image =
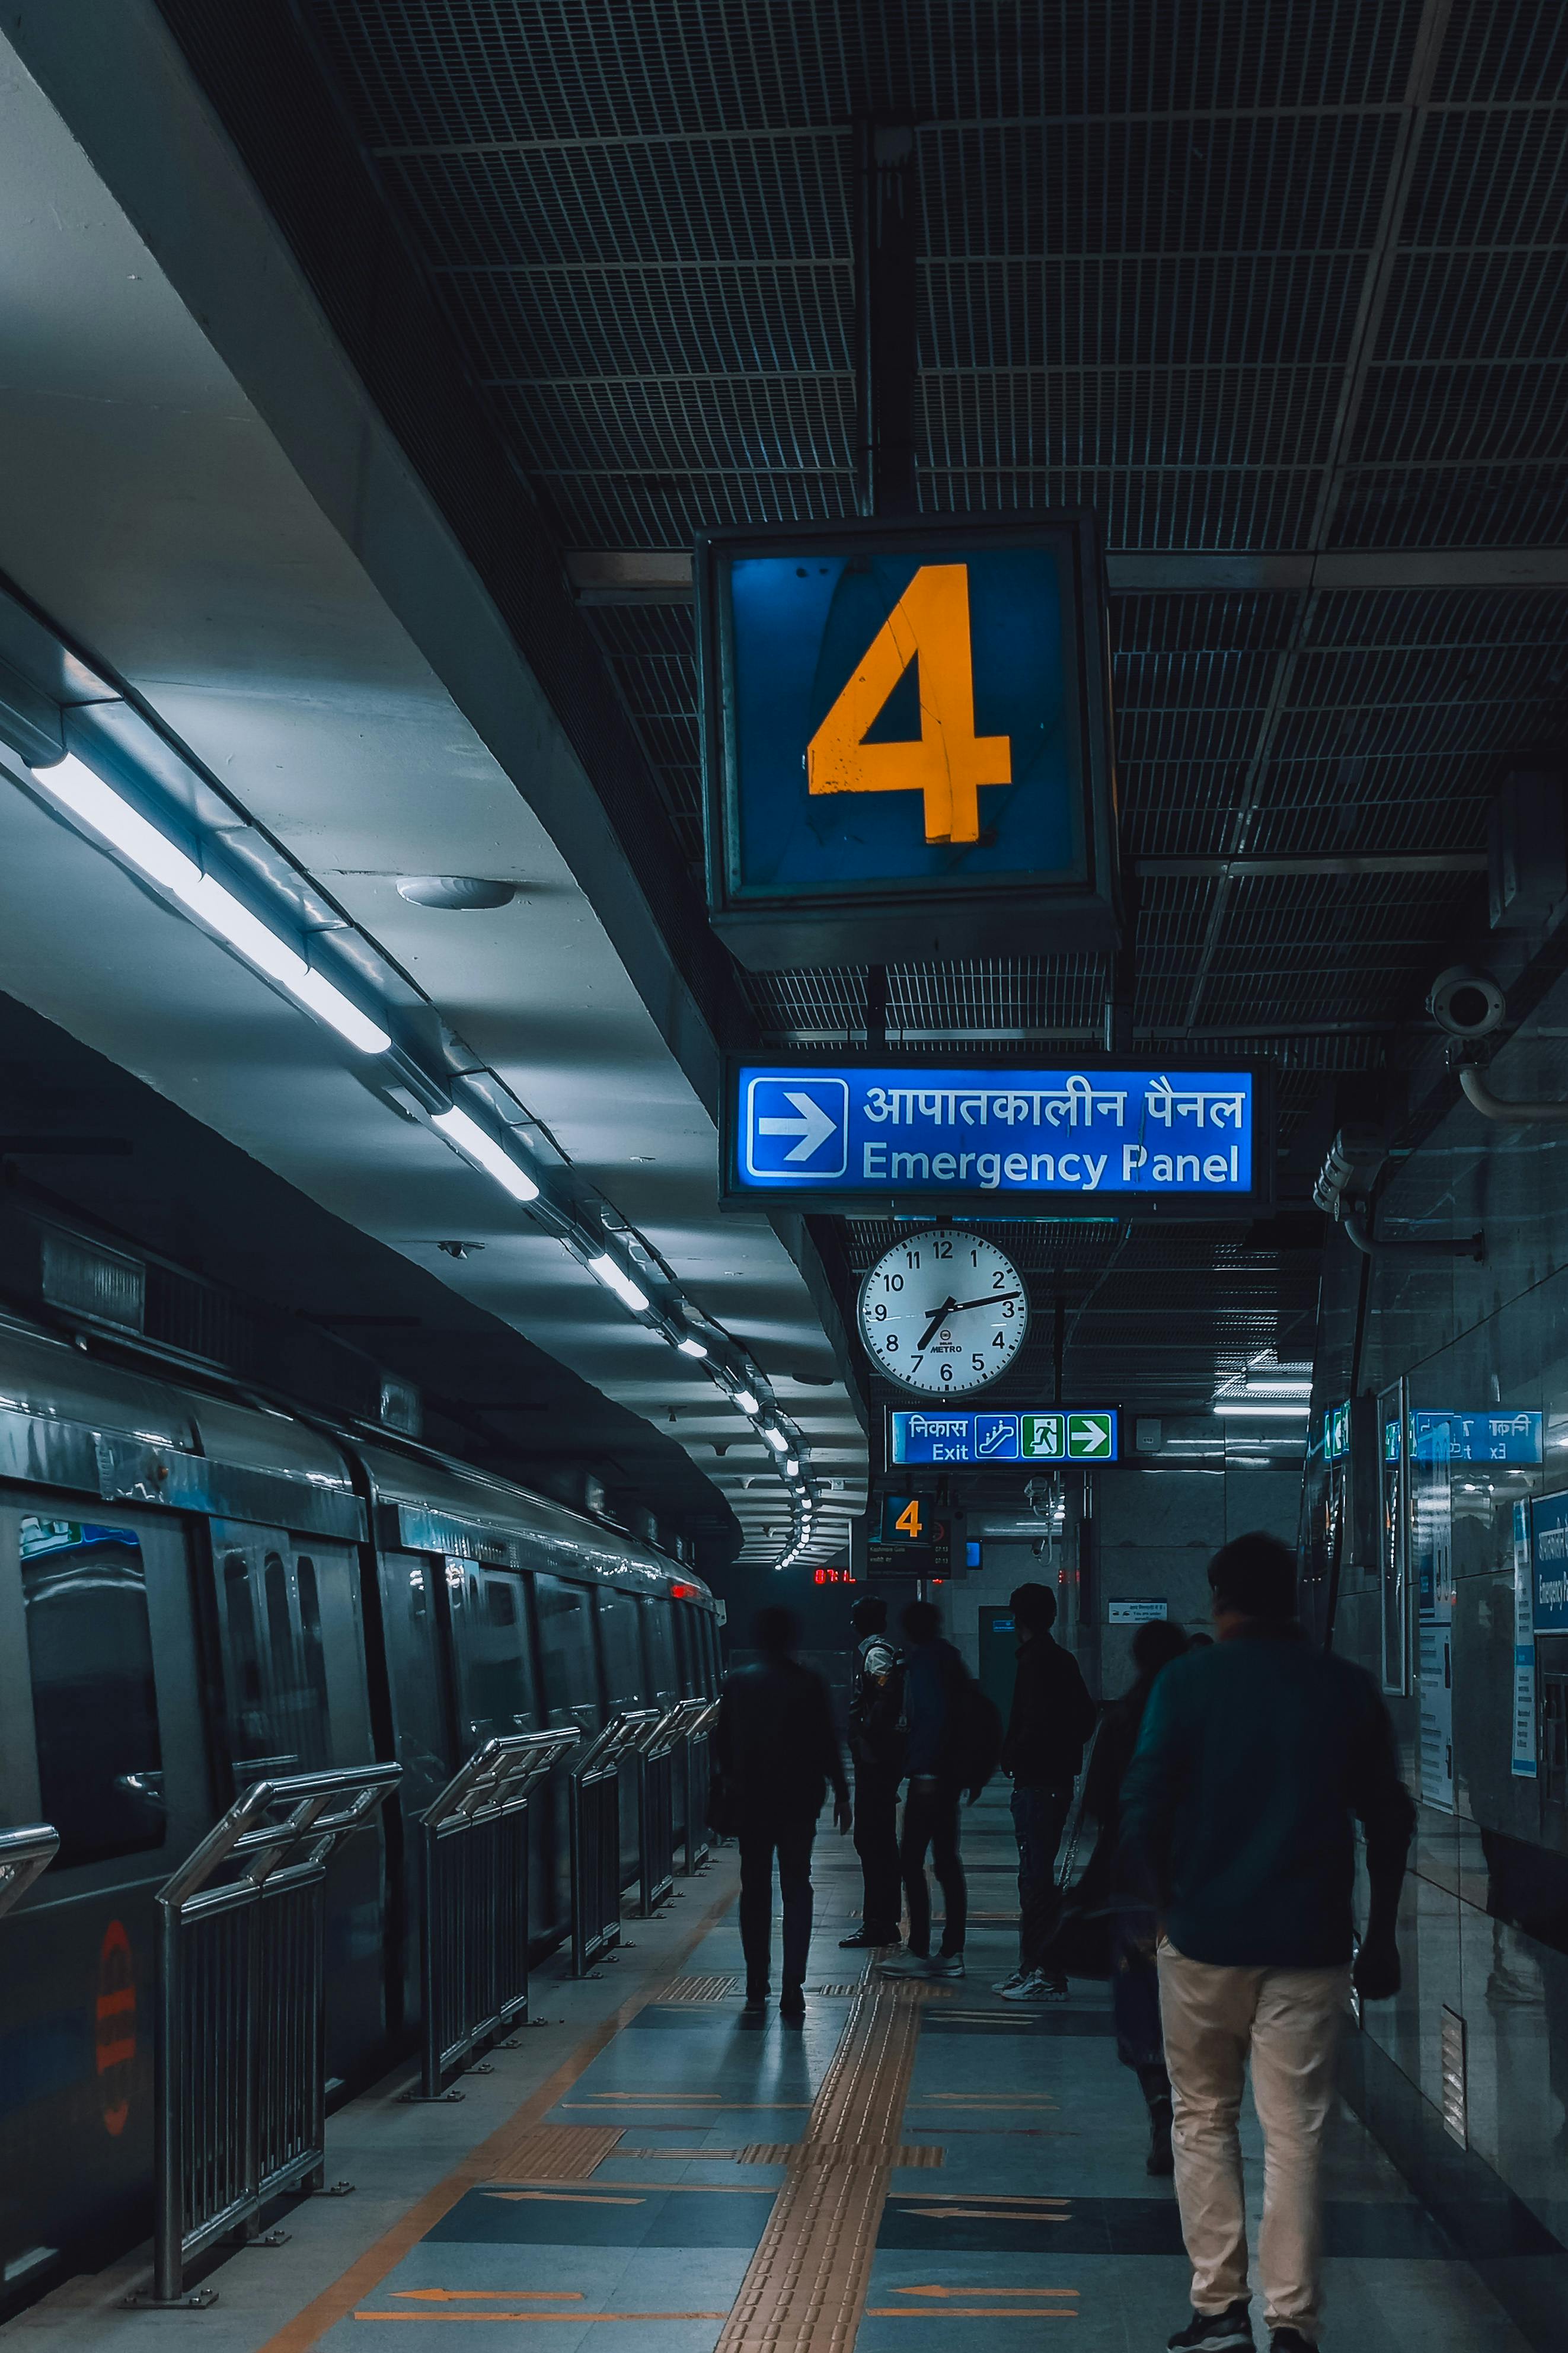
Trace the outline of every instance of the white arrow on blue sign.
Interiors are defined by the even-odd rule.
[[[842,1177],[848,1163],[848,1085],[841,1077],[804,1078],[792,1075],[789,1079],[753,1077],[748,1088],[745,1140],[746,1171],[752,1177],[808,1175],[814,1177]]]

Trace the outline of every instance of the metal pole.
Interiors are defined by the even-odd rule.
[[[155,2011],[155,2054],[154,2171],[157,2189],[154,2253],[154,2295],[161,2304],[177,2303],[183,2284],[184,2111],[180,2076],[181,1927],[176,1905],[160,1901],[158,2000]]]

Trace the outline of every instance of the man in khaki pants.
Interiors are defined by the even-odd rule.
[[[1415,1814],[1398,1773],[1388,1711],[1361,1669],[1312,1647],[1296,1619],[1296,1560],[1279,1540],[1258,1533],[1226,1545],[1209,1566],[1217,1643],[1168,1665],[1154,1686],[1122,1796],[1122,1831],[1128,1867],[1149,1890],[1163,1927],[1158,1957],[1166,2059],[1173,2086],[1176,2192],[1193,2277],[1191,2322],[1168,2339],[1172,2353],[1251,2353],[1247,2234],[1237,2124],[1247,2059],[1266,2149],[1259,2259],[1272,2353],[1315,2353],[1320,2306],[1321,2152],[1334,2091],[1336,2048],[1352,1982],[1354,1817],[1363,1823],[1371,1894],[1367,1930],[1352,1973],[1363,2000],[1393,1996],[1400,1985],[1394,1920]]]

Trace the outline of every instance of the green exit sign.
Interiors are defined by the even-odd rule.
[[[1115,1416],[1109,1412],[1027,1413],[1020,1417],[1020,1455],[1025,1461],[1109,1461],[1115,1458]]]

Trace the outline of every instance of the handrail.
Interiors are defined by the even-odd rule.
[[[638,1709],[616,1713],[582,1753],[574,1758],[568,1769],[574,1779],[608,1766],[637,1747],[647,1727],[659,1720],[658,1709]]]
[[[1460,1065],[1458,1074],[1461,1090],[1471,1105],[1484,1116],[1495,1121],[1542,1124],[1568,1123],[1568,1102],[1511,1101],[1495,1095],[1479,1067],[1471,1062]]]
[[[0,1833],[0,1917],[14,1908],[35,1880],[47,1869],[59,1849],[60,1835],[52,1824],[37,1823]]]
[[[156,1893],[158,1905],[177,1915],[226,1862],[254,1858],[241,1875],[243,1883],[258,1890],[281,1869],[323,1865],[335,1847],[364,1823],[402,1779],[401,1766],[387,1764],[258,1781],[242,1794],[185,1862]],[[268,1811],[279,1806],[291,1809],[281,1821],[266,1821]],[[341,1796],[347,1803],[335,1812],[332,1802]]]
[[[510,1813],[526,1803],[531,1791],[565,1753],[582,1741],[581,1728],[572,1725],[552,1731],[493,1737],[478,1749],[420,1817],[426,1830],[435,1833],[492,1816]]]
[[[1479,1263],[1485,1259],[1485,1234],[1483,1230],[1463,1238],[1407,1236],[1386,1240],[1372,1234],[1363,1209],[1342,1207],[1338,1220],[1348,1240],[1362,1254],[1371,1257],[1386,1253],[1411,1254],[1472,1259]]]
[[[125,2298],[129,2306],[145,2309],[200,2308],[216,2300],[212,2288],[184,2289],[184,2268],[203,2249],[237,2232],[255,2232],[255,2216],[269,2198],[321,2180],[324,2144],[324,1953],[322,1901],[326,1862],[342,1841],[369,1824],[403,1777],[400,1765],[380,1764],[257,1781],[248,1787],[157,1893],[160,1924],[154,2063],[154,2263],[152,2286]]]

